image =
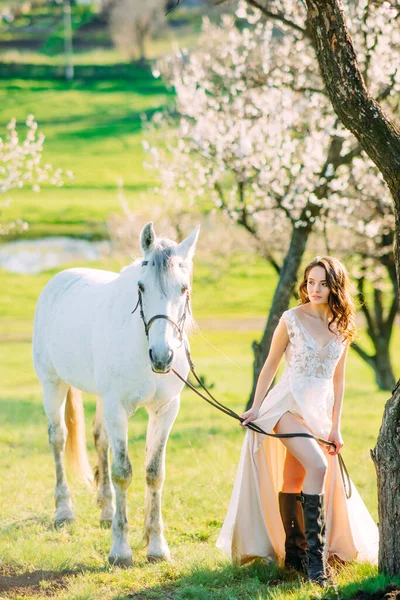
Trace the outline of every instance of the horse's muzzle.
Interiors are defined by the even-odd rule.
[[[170,372],[174,354],[173,350],[169,349],[166,357],[161,358],[155,357],[151,348],[149,351],[149,356],[151,364],[152,371],[158,374],[166,374]]]

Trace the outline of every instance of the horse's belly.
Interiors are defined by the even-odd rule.
[[[77,351],[68,353],[68,348],[54,348],[52,354],[52,359],[54,367],[59,377],[70,385],[82,391],[94,394],[98,393],[93,375],[93,370],[91,362],[87,358],[82,351]]]
[[[57,373],[61,379],[83,391],[92,393],[96,393],[93,374],[93,362],[90,339],[90,331],[83,319],[78,319],[73,329],[69,328],[66,322],[56,319],[52,326],[51,333],[48,346],[52,364]]]

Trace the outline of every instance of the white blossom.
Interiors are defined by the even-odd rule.
[[[146,142],[150,160],[148,166],[159,171],[162,181],[161,194],[177,195],[182,190],[188,202],[193,204],[203,198],[211,200],[235,221],[246,219],[270,240],[273,233],[285,230],[287,226],[323,228],[327,218],[371,240],[377,236],[371,233],[390,228],[392,216],[378,217],[377,198],[386,206],[389,196],[377,171],[364,154],[342,167],[327,160],[333,139],[340,139],[340,159],[357,147],[359,143],[342,126],[333,113],[320,76],[313,48],[304,33],[283,23],[265,19],[242,1],[234,15],[223,15],[219,26],[204,18],[201,34],[194,51],[176,50],[157,64],[156,71],[177,93],[172,113],[157,112],[151,123],[154,131],[162,129],[162,145]],[[346,2],[352,34],[362,56],[362,68],[374,94],[385,92],[385,109],[392,110],[399,86],[396,70],[400,62],[400,36],[391,6],[374,4],[364,0]],[[293,0],[271,0],[268,7],[275,13],[281,13],[300,28],[304,26],[306,14],[303,4]]]
[[[54,170],[47,162],[42,168],[41,163],[44,139],[44,135],[38,131],[38,127],[33,115],[28,115],[26,122],[27,131],[24,139],[20,140],[16,120],[12,118],[6,127],[6,135],[0,139],[0,193],[5,194],[13,190],[28,186],[35,192],[40,191],[40,184],[47,182],[55,186],[61,186],[63,182],[61,169]],[[12,229],[24,230],[28,227],[24,221],[5,222],[4,217],[0,222],[0,235],[8,232]],[[5,202],[1,202],[0,206],[4,209],[9,203],[9,198]],[[66,174],[70,179],[73,173],[67,170]]]

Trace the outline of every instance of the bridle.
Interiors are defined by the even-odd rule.
[[[186,296],[184,310],[181,317],[176,322],[168,316],[163,314],[158,314],[151,317],[149,321],[146,321],[143,308],[142,295],[140,288],[138,288],[138,300],[136,305],[134,309],[131,314],[135,313],[138,307],[140,308],[140,316],[143,322],[146,335],[147,339],[149,339],[149,334],[150,328],[155,321],[161,319],[166,320],[172,324],[177,331],[179,339],[182,343],[183,339],[184,326],[187,316],[187,312],[191,314],[190,298],[189,289],[186,290]],[[141,266],[146,266],[148,263],[148,261],[142,261]]]
[[[142,300],[141,291],[138,287],[138,300],[132,314],[140,307],[140,316],[143,322],[147,339],[149,339],[149,331],[152,324],[159,319],[164,319],[171,323],[178,330],[179,339],[184,345],[186,355],[190,370],[193,376],[199,385],[207,393],[207,397],[197,389],[187,380],[178,373],[175,369],[171,368],[171,371],[188,387],[205,401],[218,410],[242,423],[244,419],[231,409],[218,401],[205,386],[196,373],[187,341],[183,336],[187,310],[191,315],[190,298],[189,290],[186,291],[186,300],[184,310],[182,315],[177,322],[173,321],[168,315],[158,314],[154,316],[147,322],[144,314]],[[299,432],[297,433],[273,434],[265,431],[255,423],[249,422],[244,426],[253,431],[270,437],[283,439],[296,437],[309,438],[316,440],[320,444],[336,448],[334,442],[321,438],[310,433]],[[338,462],[346,496],[349,500],[352,494],[352,489],[350,477],[342,456],[338,453]],[[143,261],[141,266],[146,266],[149,261]]]

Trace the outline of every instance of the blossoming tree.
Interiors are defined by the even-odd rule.
[[[157,69],[175,89],[177,97],[173,115],[157,113],[155,123],[166,125],[162,140],[167,139],[167,150],[146,146],[152,157],[152,167],[158,168],[162,176],[164,195],[169,190],[181,189],[193,203],[210,193],[216,205],[259,241],[262,253],[280,275],[262,341],[253,345],[255,356],[253,389],[248,402],[252,401],[259,372],[268,353],[272,335],[281,314],[288,306],[308,239],[312,230],[325,228],[328,217],[348,222],[348,214],[354,210],[354,204],[345,194],[358,163],[353,161],[361,155],[362,147],[341,125],[331,109],[319,75],[315,70],[315,60],[312,47],[304,43],[302,30],[281,22],[278,30],[273,22],[260,19],[261,13],[247,10],[243,2],[237,13],[243,27],[238,28],[234,16],[224,16],[220,27],[205,20],[196,51],[189,53],[183,50],[161,61]],[[376,369],[378,382],[385,380],[378,371],[391,370],[389,352],[385,355],[390,364],[376,364],[358,347],[361,357]],[[379,94],[389,98],[393,85],[383,87]],[[382,184],[378,179],[376,185],[381,193]],[[367,162],[364,154],[360,164]],[[178,114],[178,128],[174,127]],[[281,244],[286,237],[289,243]]]
[[[143,62],[146,60],[146,45],[153,35],[160,30],[164,22],[165,0],[148,0],[144,3],[137,0],[118,0],[111,6],[110,17],[110,30],[112,39],[117,48],[130,60],[138,59]]]
[[[395,120],[398,103],[400,83],[399,63],[397,53],[400,43],[400,32],[398,26],[400,10],[398,3],[365,1],[346,5],[346,14],[340,0],[304,0],[302,27],[315,51],[326,89],[335,112],[344,124],[356,137],[369,157],[377,166],[388,186],[394,202],[395,228],[395,258],[398,288],[400,284],[400,130]],[[392,492],[400,488],[400,382],[398,382],[392,396],[387,402],[377,443],[372,455],[378,474],[378,499],[380,540],[379,566],[381,570],[393,575],[400,572],[400,539],[397,533],[400,528],[400,513],[398,509],[397,495]],[[292,3],[281,0],[273,1],[266,6],[256,0],[248,0],[249,4],[256,5],[275,19],[292,21]],[[377,78],[384,77],[395,94],[391,93],[392,99],[383,109],[372,79],[368,74],[371,63]],[[359,28],[354,28],[354,14],[362,15]],[[298,26],[300,22],[293,22],[294,26]]]
[[[393,203],[387,187],[378,169],[364,155],[353,159],[345,191],[339,189],[335,192],[334,205],[337,216],[329,220],[328,233],[325,237],[328,253],[343,256],[356,282],[360,308],[365,318],[367,334],[374,350],[369,352],[359,340],[353,342],[352,347],[363,360],[374,370],[377,384],[379,389],[392,391],[395,386],[395,377],[389,353],[395,319],[398,314],[399,305],[398,292],[393,246],[395,226]],[[337,235],[329,236],[331,228],[340,229]],[[342,207],[342,197],[344,193],[345,203]],[[352,209],[348,211],[349,203]]]
[[[375,73],[379,80],[383,74],[390,83],[386,89],[399,91],[398,57],[395,50],[399,48],[399,30],[397,26],[400,7],[394,3],[365,1],[346,3],[346,16],[341,0],[306,0],[302,3],[295,3],[288,0],[271,0],[268,4],[257,0],[247,0],[249,4],[262,10],[264,15],[288,26],[308,39],[315,51],[326,89],[335,112],[347,129],[353,133],[369,157],[377,166],[388,186],[394,201],[394,212],[396,224],[395,237],[395,259],[398,285],[400,281],[400,193],[400,130],[394,119],[396,100],[387,103],[384,111],[381,102],[387,95],[384,90],[378,95],[369,73],[369,66],[375,62]],[[377,444],[372,454],[378,474],[378,484],[380,543],[379,568],[393,575],[400,571],[400,538],[397,534],[400,528],[400,517],[397,496],[393,491],[400,489],[400,382],[398,382],[392,397],[386,405]],[[358,27],[354,28],[357,15],[362,17]],[[393,45],[393,57],[386,50]]]
[[[354,45],[348,31],[340,2],[336,0],[321,2],[317,0],[307,0],[309,26],[323,76],[333,107],[343,122],[361,142],[366,152],[378,167],[389,187],[394,201],[394,209],[396,221],[396,253],[395,257],[398,283],[400,283],[400,256],[398,251],[400,239],[400,130],[394,121],[393,116],[384,112],[368,87],[369,82],[364,80]],[[399,382],[385,408],[382,425],[373,455],[378,477],[378,499],[380,538],[379,568],[393,575],[400,572],[400,540],[398,534],[400,527],[400,515],[396,495],[392,491],[400,489],[400,443],[399,439],[400,423],[400,387]],[[395,66],[393,78],[399,87],[399,72]],[[397,12],[392,18],[396,24],[400,8],[397,7],[392,10]],[[391,10],[390,3],[384,3],[387,10]],[[399,44],[399,30],[397,26],[397,44]],[[381,68],[386,68],[383,61]]]
[[[27,131],[25,139],[21,140],[17,130],[16,120],[12,119],[7,126],[6,135],[0,138],[0,192],[3,196],[8,194],[13,189],[18,189],[23,187],[30,186],[34,192],[38,192],[42,183],[47,182],[56,186],[62,186],[62,169],[54,169],[50,164],[41,165],[44,138],[44,134],[38,132],[37,125],[32,114],[26,120]],[[9,233],[13,229],[27,229],[28,225],[23,220],[13,221],[6,221],[0,211],[0,235]],[[4,201],[0,201],[0,210],[8,206],[11,198],[7,197]]]

